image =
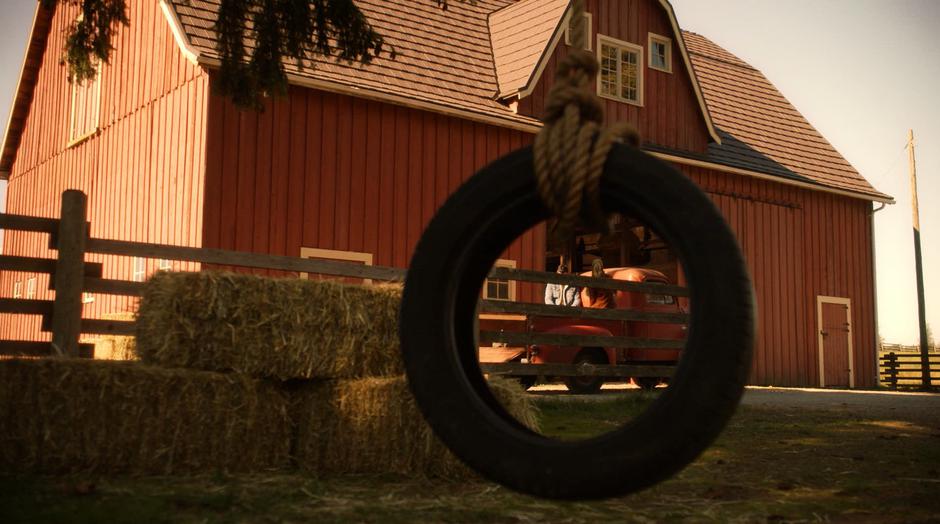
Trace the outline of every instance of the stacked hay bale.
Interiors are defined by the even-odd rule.
[[[142,362],[58,359],[0,361],[0,471],[42,473],[90,472],[101,473],[166,474],[213,471],[242,472],[295,468],[316,473],[389,473],[465,479],[471,473],[437,440],[420,414],[403,377],[398,345],[397,318],[401,289],[397,286],[354,286],[326,281],[263,278],[254,275],[213,272],[191,273],[159,273],[147,282],[137,315],[138,333],[134,350]],[[492,382],[493,391],[511,414],[534,427],[533,407],[513,381]]]
[[[239,375],[156,368],[133,362],[58,359],[0,360],[0,472],[62,473],[93,472],[144,474],[164,474],[206,471],[246,472],[283,467],[289,463],[290,437],[289,398],[277,385]]]
[[[144,362],[165,367],[183,367],[215,372],[233,372],[272,381],[289,381],[292,421],[294,430],[293,463],[304,470],[325,473],[391,473],[464,478],[469,472],[432,434],[416,407],[402,373],[397,333],[401,289],[397,286],[356,286],[328,281],[265,278],[252,275],[215,272],[157,274],[148,283],[139,308],[137,353]],[[497,382],[492,389],[511,414],[534,427],[533,406],[514,382]]]

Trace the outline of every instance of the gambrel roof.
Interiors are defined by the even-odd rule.
[[[451,1],[446,11],[433,0],[355,0],[387,44],[387,51],[367,65],[317,58],[300,64],[284,61],[290,83],[371,98],[533,132],[540,128],[538,120],[516,113],[505,97],[525,95],[539,78],[544,63],[561,37],[570,8],[569,0],[499,0]],[[652,0],[660,3],[674,26],[674,35],[700,105],[703,118],[714,140],[704,157],[678,151],[658,151],[669,156],[755,176],[783,180],[803,186],[821,188],[864,199],[891,202],[891,197],[877,191],[826,141],[760,72],[700,35],[681,31],[668,0]],[[213,26],[221,0],[158,0],[183,53],[194,62],[213,69],[220,63]],[[28,53],[28,68],[24,68],[0,160],[0,178],[10,171],[24,118],[31,102],[35,48],[44,47],[49,22],[37,17]]]
[[[799,112],[773,85],[761,72],[701,35],[684,31],[685,40],[698,78],[701,84],[711,114],[722,138],[721,146],[713,144],[709,147],[708,157],[713,162],[797,180],[803,180],[883,198],[888,196],[878,192],[858,172]]]

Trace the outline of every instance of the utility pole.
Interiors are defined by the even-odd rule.
[[[908,142],[912,200],[912,209],[913,227],[918,304],[921,360],[922,370],[922,384],[925,389],[930,387],[931,385],[925,305],[925,298],[920,233],[919,214],[917,193],[916,172],[915,147],[913,130],[909,130]]]

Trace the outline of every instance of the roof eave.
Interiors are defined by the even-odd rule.
[[[170,27],[172,33],[180,51],[186,59],[195,65],[200,65],[201,61],[201,54],[199,50],[193,47],[186,36],[183,26],[176,13],[175,9],[168,4],[167,0],[160,0],[159,5]]]
[[[22,135],[22,126],[16,128],[13,124],[18,117],[25,121],[25,116],[21,114],[31,105],[36,81],[38,77],[38,69],[34,75],[27,75],[27,64],[31,55],[44,53],[53,15],[56,8],[54,4],[52,8],[45,8],[41,2],[37,2],[27,44],[22,61],[16,89],[14,93],[0,151],[0,179],[5,180],[9,179]]]

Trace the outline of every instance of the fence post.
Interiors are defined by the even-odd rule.
[[[61,210],[57,241],[58,256],[54,278],[55,292],[52,320],[52,342],[65,356],[74,357],[79,356],[79,341],[81,330],[82,298],[86,236],[86,218],[87,198],[83,192],[76,190],[67,190],[62,195]]]
[[[890,352],[887,356],[887,365],[889,376],[889,382],[892,390],[897,390],[898,386],[898,360],[897,356],[894,352]]]

